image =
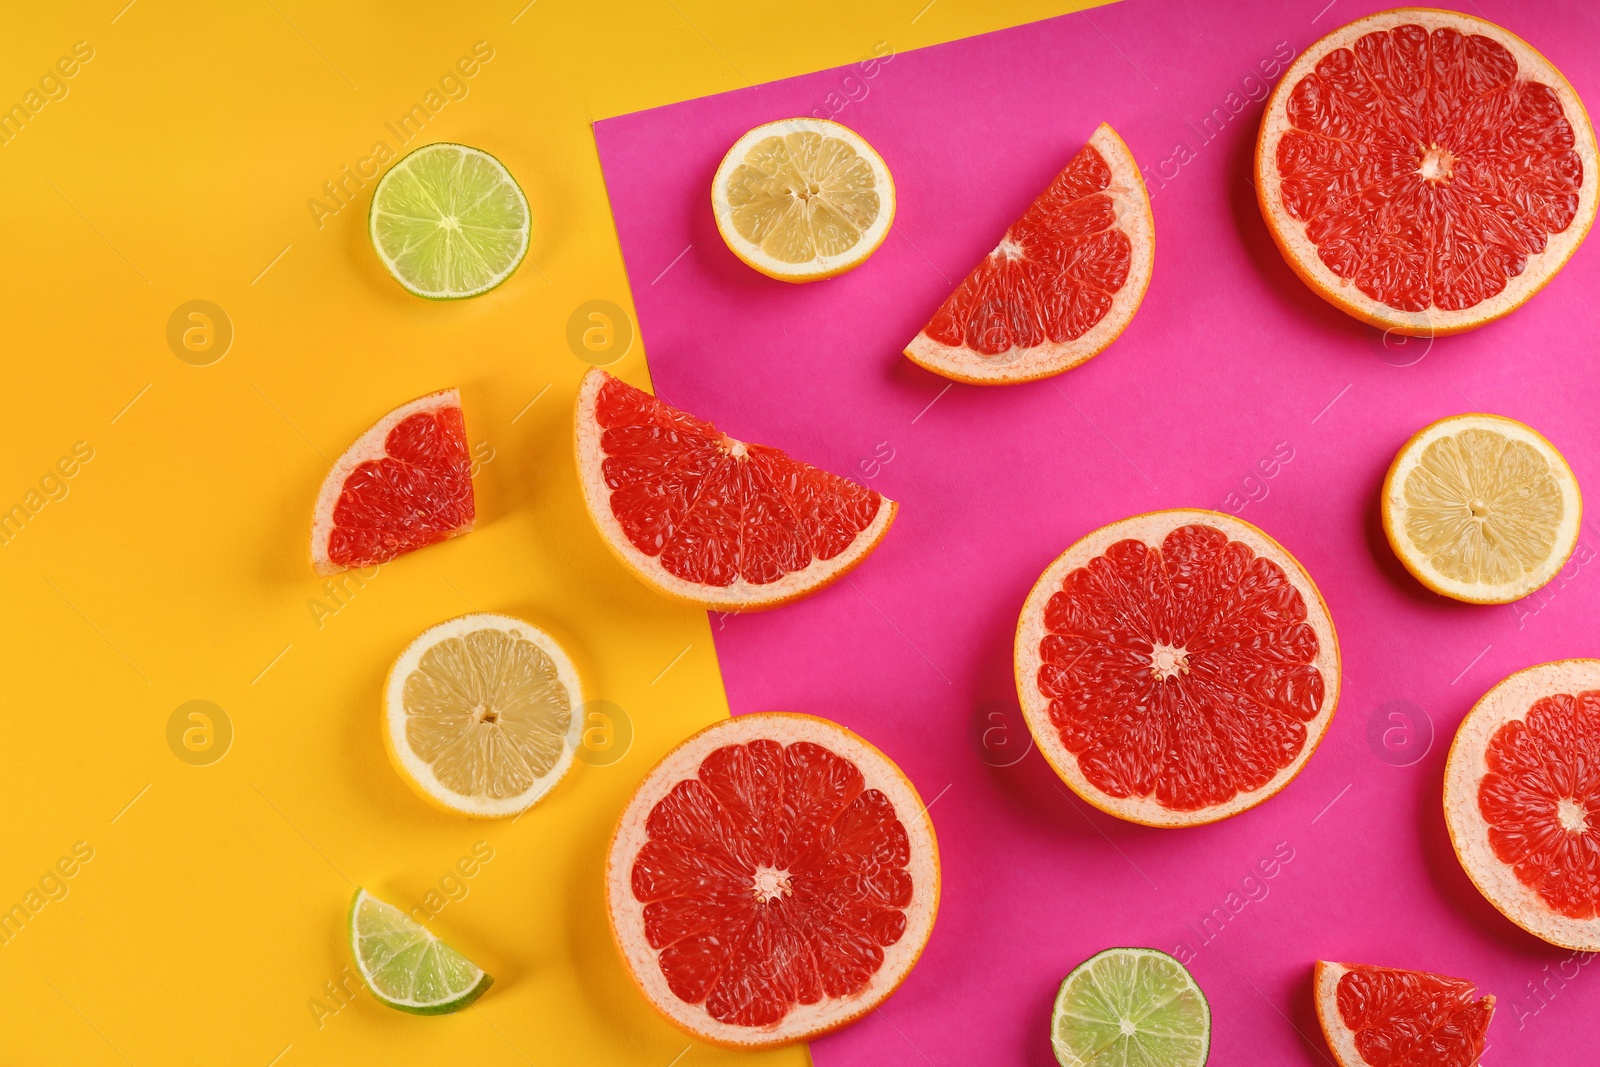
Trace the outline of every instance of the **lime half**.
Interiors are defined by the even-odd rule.
[[[1211,1026],[1208,1002],[1188,971],[1175,959],[1160,951],[1142,948],[1112,948],[1093,956],[1070,973],[1060,988],[1052,1013],[1052,1042],[1057,1060],[1064,1067],[1201,1067],[1207,1060]]]
[[[370,237],[380,259],[404,288],[417,295],[433,299],[468,298],[496,287],[514,272],[526,254],[530,232],[530,210],[525,196],[506,168],[494,157],[477,149],[448,142],[420,147],[394,164],[380,181],[374,193],[369,220]]]
[[[451,1013],[472,1004],[492,985],[492,978],[399,909],[372,896],[364,889],[358,889],[350,909],[350,943],[358,971],[375,998],[390,1007],[413,1014],[432,1015]]]

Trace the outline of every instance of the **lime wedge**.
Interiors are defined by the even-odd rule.
[[[1052,1042],[1058,1063],[1066,1067],[1198,1067],[1207,1061],[1210,1033],[1210,1010],[1204,995],[1187,970],[1171,956],[1148,948],[1112,948],[1093,956],[1070,973],[1060,988],[1052,1014]]]
[[[418,1015],[446,1014],[462,1009],[477,1000],[493,982],[492,978],[399,909],[375,898],[362,888],[357,890],[350,909],[350,943],[358,971],[375,998],[394,1009]]]
[[[506,168],[495,158],[476,148],[439,142],[419,148],[396,162],[379,182],[374,194],[369,217],[370,238],[380,259],[404,288],[417,295],[434,299],[462,298],[480,294],[498,285],[513,273],[526,254],[530,232],[530,212],[525,196]]]

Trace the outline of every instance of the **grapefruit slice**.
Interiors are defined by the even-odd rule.
[[[1480,1061],[1495,1002],[1493,995],[1474,999],[1474,985],[1468,981],[1425,972],[1318,961],[1314,971],[1316,1010],[1324,1035],[1340,1067],[1471,1067]]]
[[[1551,944],[1587,952],[1600,951],[1600,659],[1575,659],[1542,664],[1510,675],[1483,696],[1463,720],[1448,757],[1444,791],[1445,815],[1453,846],[1466,873],[1484,896],[1513,922]]]
[[[1266,104],[1254,165],[1259,203],[1269,230],[1292,269],[1320,296],[1365,323],[1404,335],[1434,336],[1467,331],[1507,314],[1527,301],[1559,271],[1585,237],[1596,213],[1597,154],[1594,132],[1577,93],[1557,69],[1520,38],[1492,23],[1456,12],[1406,7],[1356,20],[1310,46],[1285,74]]]
[[[844,1026],[880,1005],[909,973],[930,936],[939,899],[940,867],[932,822],[910,781],[876,748],[841,726],[813,716],[762,712],[717,723],[680,744],[655,767],[634,792],[611,839],[606,870],[608,913],[613,934],[632,977],[654,1007],[683,1031],[709,1042],[748,1050],[803,1041]]]
[[[818,591],[856,566],[878,545],[893,520],[897,505],[875,491],[792,459],[776,448],[739,441],[594,367],[583,378],[576,407],[575,438],[578,468],[590,514],[607,545],[639,579],[663,594],[709,608],[738,611],[769,608]]]
[[[1039,748],[1061,778],[1089,804],[1131,822],[1168,827],[1208,824],[1258,805],[1283,789],[1309,759],[1330,723],[1340,690],[1340,658],[1332,620],[1312,580],[1291,554],[1259,529],[1230,515],[1195,508],[1138,515],[1101,528],[1075,543],[1045,570],[1024,604],[1016,633],[1015,672],[1022,712]]]
[[[1388,472],[1382,492],[1382,523],[1389,542],[1405,567],[1430,590],[1464,602],[1484,604],[1508,603],[1528,595],[1550,582],[1567,562],[1578,542],[1582,510],[1580,490],[1570,467],[1553,445],[1535,430],[1513,419],[1475,412],[1439,420],[1420,430],[1401,449]]]
[[[343,453],[325,478],[316,503],[311,536],[311,559],[317,575],[330,575],[349,568],[363,568],[390,561],[406,552],[472,531],[476,516],[468,446],[458,390],[452,388],[424,396],[392,410],[364,433]]]
[[[881,156],[853,130],[830,120],[795,118],[768,123],[749,131],[731,147],[714,176],[711,193],[716,226],[729,249],[747,265],[774,279],[798,283],[832,278],[861,264],[883,243],[894,217],[896,202],[893,180]]]
[[[1102,124],[1082,149],[947,299],[904,352],[913,362],[950,379],[973,384],[1005,384],[1047,378],[1085,362],[1111,344],[1132,320],[1150,283],[1155,243],[1153,216],[1139,168],[1127,146],[1109,125]]]

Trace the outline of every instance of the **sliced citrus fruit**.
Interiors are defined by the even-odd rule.
[[[1022,711],[1038,746],[1061,778],[1087,802],[1117,817],[1152,826],[1188,826],[1214,822],[1259,804],[1282,790],[1309,759],[1330,723],[1340,691],[1340,661],[1335,631],[1325,604],[1308,574],[1289,552],[1256,527],[1230,515],[1195,509],[1154,512],[1121,520],[1083,537],[1049,566],[1028,596],[1016,628],[1015,671]]]
[[[369,234],[380,260],[400,284],[415,295],[438,300],[476,296],[499,285],[515,271],[527,253],[531,228],[528,202],[519,186],[501,162],[482,150],[457,144],[437,143],[420,147],[393,164],[377,185],[370,208]]]
[[[363,889],[357,889],[349,913],[349,941],[358,972],[374,997],[388,1006],[415,1015],[435,1015],[453,1013],[477,1001],[494,981],[488,974],[398,908],[381,901]]]
[[[1052,376],[1084,362],[1109,346],[1130,323],[1143,298],[1151,277],[1155,243],[1154,224],[1146,188],[1130,150],[1109,125],[1102,125],[1055,179],[948,298],[904,352],[913,362],[953,380],[976,384],[1007,384]]]
[[[1381,511],[1387,538],[1403,565],[1430,590],[1468,603],[1497,604],[1518,600],[1552,581],[1574,551],[1580,530],[1581,498],[1576,479],[1561,454],[1542,435],[1518,421],[1495,415],[1472,413],[1442,419],[1419,430],[1398,453],[1383,484]]]
[[[385,563],[406,552],[470,532],[475,522],[475,500],[471,478],[471,463],[458,390],[448,389],[419,398],[393,410],[364,432],[340,457],[323,481],[314,512],[311,540],[312,564],[319,576]]]
[[[576,407],[575,438],[578,468],[590,514],[608,546],[642,581],[664,594],[702,606],[730,610],[759,610],[808,595],[839,579],[875,549],[893,520],[898,505],[876,492],[788,457],[776,448],[734,440],[715,428],[596,368],[584,375]]]
[[[842,726],[808,715],[760,712],[717,723],[688,739],[662,759],[635,791],[612,837],[606,868],[608,912],[615,939],[632,977],[654,1007],[673,1023],[698,1038],[731,1047],[758,1048],[803,1041],[848,1024],[883,1002],[909,973],[931,934],[940,892],[940,870],[933,825],[912,784],[884,754]]]
[[[1448,757],[1444,791],[1446,821],[1457,856],[1469,877],[1492,904],[1522,928],[1553,944],[1587,952],[1600,951],[1600,659],[1574,659],[1537,665],[1507,677],[1481,698],[1461,723]]]
[[[1311,45],[1288,70],[1267,102],[1256,151],[1256,189],[1268,228],[1292,269],[1320,296],[1363,322],[1404,335],[1443,335],[1469,330],[1506,314],[1527,301],[1558,272],[1585,237],[1595,217],[1597,156],[1594,132],[1576,91],[1547,60],[1513,33],[1481,19],[1450,11],[1404,7],[1356,20]]]
[[[1208,1057],[1211,1025],[1209,1004],[1188,970],[1168,954],[1148,948],[1112,948],[1100,952],[1074,969],[1062,983],[1054,1004],[1051,1025],[1052,1044],[1058,1064],[1069,1067],[1203,1067]]]
[[[1472,1067],[1480,1061],[1495,1002],[1493,995],[1475,999],[1473,983],[1467,981],[1425,972],[1318,961],[1314,973],[1316,1012],[1326,1039],[1340,1067]]]
[[[448,810],[476,817],[497,817],[521,813],[546,794],[571,768],[583,725],[578,710],[584,701],[579,675],[566,651],[548,633],[520,619],[478,612],[450,620],[426,630],[405,649],[389,672],[384,695],[384,734],[389,754],[400,775],[425,799]]]
[[[767,123],[748,132],[730,148],[714,176],[711,194],[716,226],[729,249],[743,262],[769,277],[790,282],[808,282],[835,276],[862,264],[883,243],[892,222],[896,205],[894,183],[881,156],[854,131],[829,119],[797,118]]]

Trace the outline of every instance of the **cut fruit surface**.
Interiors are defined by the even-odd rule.
[[[475,520],[475,503],[467,438],[458,390],[448,389],[419,398],[392,411],[367,430],[343,453],[325,478],[315,506],[311,538],[311,557],[316,574],[330,575],[349,568],[365,568],[389,561],[406,552],[470,532]]]
[[[1476,997],[1472,982],[1425,972],[1320,961],[1315,965],[1314,980],[1317,1015],[1326,1039],[1340,1067],[1471,1067],[1479,1063],[1495,1003],[1494,996]]]
[[[582,729],[583,688],[570,657],[549,634],[517,618],[479,612],[450,620],[426,630],[405,649],[390,671],[384,694],[384,734],[390,758],[402,776],[423,798],[447,810],[478,817],[514,816],[538,801],[571,769]]]
[[[1064,1067],[1203,1067],[1208,1058],[1211,1026],[1209,1004],[1192,976],[1175,958],[1156,950],[1141,948],[1113,948],[1102,951],[1074,969],[1062,983],[1052,1012],[1051,1033],[1056,1060]]]
[[[742,1048],[767,1047],[807,1040],[851,1022],[881,1004],[909,973],[932,932],[940,888],[939,858],[931,820],[912,785],[885,755],[845,728],[813,716],[762,712],[717,723],[679,745],[650,772],[631,799],[612,838],[606,869],[608,910],[613,933],[631,975],[654,1007],[685,1031],[706,1041]]]
[[[1217,821],[1261,803],[1284,788],[1310,757],[1330,723],[1340,691],[1340,660],[1333,623],[1313,582],[1295,558],[1259,529],[1228,514],[1196,509],[1148,513],[1105,526],[1072,545],[1040,577],[1023,607],[1016,634],[1015,673],[1022,711],[1038,747],[1065,782],[1087,802],[1117,817],[1152,826],[1188,826]]]
[[[461,1010],[480,998],[494,981],[484,971],[399,909],[380,900],[360,888],[353,898],[349,915],[349,940],[357,971],[374,997],[388,1006],[415,1015],[441,1015]]]
[[[1093,357],[1115,340],[1131,321],[1147,289],[1153,265],[1155,234],[1149,200],[1138,166],[1123,140],[1107,125],[1102,125],[1056,178],[949,297],[904,352],[913,362],[953,380],[976,384],[1002,384],[1034,380],[1063,372]]]
[[[1256,188],[1267,226],[1291,267],[1317,294],[1363,322],[1404,335],[1441,335],[1469,330],[1506,314],[1532,297],[1564,265],[1588,232],[1596,212],[1597,155],[1594,132],[1577,93],[1557,69],[1523,40],[1493,23],[1452,11],[1404,7],[1353,21],[1310,46],[1288,70],[1267,102],[1256,150]]]
[[[767,276],[790,282],[809,282],[835,276],[863,263],[883,242],[891,225],[896,205],[895,190],[888,168],[877,152],[853,130],[827,119],[797,118],[767,123],[748,132],[731,147],[715,174],[711,193],[714,216],[724,242],[739,259]]]
[[[722,432],[595,368],[584,377],[574,414],[577,463],[591,517],[608,546],[637,577],[663,594],[707,607],[738,611],[768,608],[813,593],[843,576],[876,547],[894,518],[897,504],[862,486],[790,458],[776,448],[733,440]]]
[[[1524,597],[1553,580],[1576,548],[1582,513],[1580,490],[1568,463],[1547,439],[1521,422],[1495,415],[1467,414],[1443,419],[1422,429],[1405,444],[1392,464],[1382,491],[1382,522],[1390,544],[1406,568],[1433,592],[1471,603],[1507,603]]]
[[[1600,951],[1600,725],[1600,659],[1573,659],[1537,665],[1509,676],[1482,697],[1461,723],[1448,757],[1444,793],[1445,815],[1453,846],[1466,873],[1491,904],[1524,929],[1553,944],[1587,952]]]

